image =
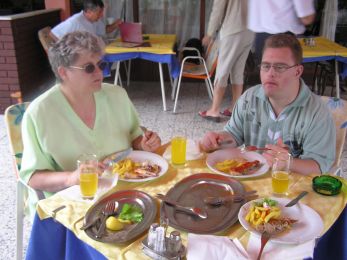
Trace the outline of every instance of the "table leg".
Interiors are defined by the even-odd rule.
[[[118,60],[116,63],[115,77],[114,81],[114,85],[117,85],[118,81],[119,75],[120,62]]]
[[[163,76],[162,64],[161,63],[157,63],[159,64],[159,72],[160,76],[161,90],[162,94],[163,106],[163,110],[166,111],[167,111],[166,102],[165,92],[165,88]]]
[[[339,77],[338,62],[339,61],[335,60],[335,76],[336,92],[336,97],[339,98],[340,98],[340,90]]]

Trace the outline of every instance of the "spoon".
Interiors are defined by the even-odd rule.
[[[170,199],[164,195],[162,194],[157,194],[156,197],[169,205],[174,206],[176,209],[189,214],[200,217],[200,218],[205,219],[207,218],[207,214],[205,210],[201,208],[195,207],[188,207],[180,205]]]
[[[271,237],[270,233],[269,233],[265,231],[264,231],[261,236],[261,245],[260,250],[257,257],[257,260],[260,260],[263,250],[265,246]]]

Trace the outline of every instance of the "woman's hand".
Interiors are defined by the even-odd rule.
[[[147,151],[153,152],[159,148],[161,144],[161,140],[157,133],[147,130],[142,137],[142,139],[140,145],[142,149],[142,150]]]

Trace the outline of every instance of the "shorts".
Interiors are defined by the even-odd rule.
[[[246,30],[238,33],[226,36],[221,39],[220,38],[219,47],[218,61],[217,65],[215,78],[214,85],[220,87],[227,87],[229,77],[231,84],[243,84],[244,74],[244,70],[247,58],[251,49],[254,38],[254,33],[248,30]]]

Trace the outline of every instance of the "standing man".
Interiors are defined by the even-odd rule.
[[[278,34],[269,37],[265,43],[260,69],[261,84],[249,89],[241,96],[236,105],[232,115],[223,132],[208,132],[201,141],[201,147],[206,151],[218,148],[221,141],[232,140],[235,147],[243,144],[269,148],[263,155],[271,167],[278,152],[290,152],[293,158],[290,170],[296,172],[304,174],[325,172],[329,171],[335,159],[336,135],[335,124],[328,109],[317,95],[313,94],[301,78],[303,72],[302,59],[302,48],[295,36],[287,34]]]
[[[309,25],[314,22],[315,15],[314,0],[248,0],[248,8],[249,12],[248,19],[248,28],[256,33],[255,40],[255,55],[258,63],[261,59],[261,54],[266,38],[274,34],[289,32],[296,35],[305,33],[305,26]]]
[[[214,89],[212,106],[208,110],[199,112],[199,115],[203,118],[217,122],[220,122],[220,108],[229,78],[232,85],[231,91],[232,93],[232,100],[230,106],[221,113],[226,116],[230,116],[235,103],[242,93],[243,89],[243,80],[245,64],[253,41],[253,33],[247,29],[247,1],[241,0],[227,1],[229,0],[214,0],[213,7],[206,36],[202,40],[204,46],[206,47],[219,30],[219,35],[220,39],[219,46],[218,62],[217,67],[214,84]]]
[[[106,26],[102,19],[104,10],[104,5],[102,0],[83,0],[83,10],[79,13],[75,14],[52,29],[51,35],[55,40],[62,38],[65,34],[76,31],[86,31],[105,39],[107,33],[113,32],[123,22],[119,19],[113,23]]]

